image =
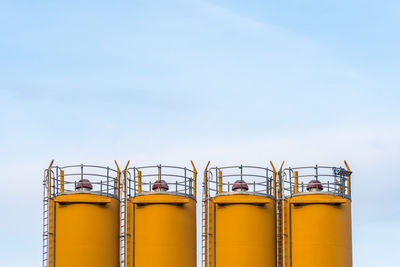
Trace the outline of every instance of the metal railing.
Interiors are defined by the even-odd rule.
[[[232,193],[232,187],[238,179],[239,181],[247,183],[248,189],[246,193],[262,195],[273,197],[275,185],[274,180],[276,173],[266,167],[238,165],[240,166],[212,167],[207,172],[207,186],[205,187],[207,191],[207,197],[214,197],[220,194]]]
[[[137,167],[128,168],[127,175],[127,186],[128,198],[140,195],[161,192],[158,190],[153,190],[153,186],[157,183],[159,185],[162,179],[168,186],[168,190],[164,193],[180,195],[195,198],[196,198],[196,187],[197,171],[192,161],[192,169],[185,167],[172,166],[164,165],[160,165]]]
[[[89,192],[118,198],[120,189],[120,177],[121,173],[114,169],[107,167],[92,165],[87,165],[82,164],[78,165],[73,165],[61,167],[57,166],[54,166],[44,171],[44,185],[48,192],[49,197],[53,197],[62,194],[77,192],[76,188],[79,182],[84,179],[88,179],[93,188]],[[49,175],[50,171],[52,175]]]
[[[350,199],[351,199],[351,181],[350,177],[352,173],[348,167],[346,162],[346,168],[339,167],[323,166],[316,165],[312,166],[290,168],[286,168],[283,173],[283,184],[285,197],[294,196],[292,195],[308,193],[307,186],[313,180],[318,180],[323,189],[319,192],[341,196]]]

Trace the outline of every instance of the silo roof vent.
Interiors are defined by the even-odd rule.
[[[154,191],[158,190],[158,189],[162,191],[166,191],[169,190],[169,187],[166,181],[164,180],[158,180],[153,184],[152,188]]]
[[[232,187],[233,192],[234,191],[248,191],[249,188],[246,182],[242,180],[236,180]]]
[[[91,183],[88,179],[81,179],[80,181],[76,183],[76,185],[75,189],[77,190],[88,191],[93,189],[93,187]]]
[[[321,182],[318,180],[312,180],[308,183],[307,188],[307,190],[310,191],[321,191],[323,190],[323,186]]]

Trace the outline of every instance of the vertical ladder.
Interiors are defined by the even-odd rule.
[[[120,267],[126,267],[126,179],[122,179],[123,182],[120,183],[120,213]],[[126,173],[125,172],[124,177],[126,177]]]
[[[207,239],[207,219],[206,212],[207,212],[206,208],[207,202],[206,193],[205,191],[202,195],[202,255],[202,267],[206,267],[206,256],[207,250],[206,252],[207,247],[207,243],[206,245]]]
[[[278,198],[277,205],[277,251],[278,263],[278,267],[283,267],[283,236],[282,232],[283,228],[283,216],[282,211],[283,213],[282,204],[282,199],[280,198]]]
[[[43,186],[43,240],[42,247],[43,251],[42,260],[42,267],[48,267],[48,262],[49,236],[49,226],[48,222],[49,214],[49,199],[47,187],[47,183],[48,175],[46,174],[44,175]]]

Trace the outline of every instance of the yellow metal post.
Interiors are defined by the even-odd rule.
[[[193,176],[193,196],[196,197],[196,193],[197,181],[196,183],[197,175],[197,170],[192,160],[191,159],[191,163],[193,167],[193,173],[194,171]]]
[[[295,171],[294,174],[295,177],[294,178],[295,187],[294,188],[294,193],[298,193],[298,176],[299,172],[297,171]]]
[[[120,179],[121,171],[118,164],[116,160],[115,159],[115,163],[117,168],[117,197],[121,196],[120,195]]]
[[[64,170],[60,170],[60,179],[61,187],[60,189],[61,193],[64,192]]]
[[[218,175],[219,179],[218,184],[219,184],[218,187],[219,189],[218,188],[218,193],[222,193],[223,186],[222,183],[222,172],[223,171],[219,170]]]
[[[335,182],[340,185],[338,186],[339,188],[339,192],[342,193],[343,193],[343,190],[341,182],[338,181],[340,180],[335,179]]]
[[[142,171],[138,171],[138,193],[142,193]]]
[[[351,180],[350,182],[351,177],[349,176],[347,176],[347,182],[348,196],[351,197]],[[351,170],[346,160],[344,160],[344,162],[348,171],[352,171]]]

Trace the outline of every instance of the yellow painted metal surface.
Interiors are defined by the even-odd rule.
[[[128,220],[127,267],[133,267],[132,263],[137,267],[196,267],[196,201],[188,197],[163,193],[154,193],[152,194],[141,195],[128,199],[128,212],[127,216]]]
[[[352,267],[352,241],[351,218],[351,201],[346,198],[335,196],[332,194],[303,194],[294,196],[285,200],[285,267]]]
[[[53,260],[56,267],[86,267],[90,266],[103,267],[119,267],[119,200],[114,198],[87,193],[78,193],[74,194],[67,194],[54,197],[55,206],[54,213],[49,216],[54,215],[55,220],[50,225],[51,230],[54,226],[55,231],[54,254],[50,253],[49,266],[53,266]]]
[[[276,267],[276,228],[275,201],[270,198],[262,196],[236,193],[218,196],[210,199],[209,225],[208,227],[209,243],[208,260],[207,267],[242,267],[246,266],[259,267]]]
[[[55,248],[54,243],[55,223],[54,225],[55,219],[54,215],[55,213],[55,203],[53,199],[49,199],[48,221],[49,228],[48,229],[49,233],[48,234],[48,266],[50,267],[54,266],[54,258]]]

